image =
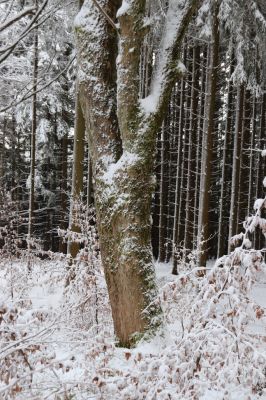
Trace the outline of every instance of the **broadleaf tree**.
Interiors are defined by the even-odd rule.
[[[169,1],[152,75],[149,94],[142,100],[140,96],[140,65],[142,44],[150,28],[151,21],[146,16],[146,0],[132,0],[128,1],[110,0],[92,1],[86,0],[75,22],[78,52],[79,78],[79,94],[87,130],[93,171],[96,209],[102,259],[107,282],[113,317],[115,332],[121,344],[129,346],[140,336],[157,328],[161,323],[160,305],[156,301],[156,289],[151,247],[151,224],[150,217],[151,199],[155,185],[153,171],[156,143],[156,134],[162,123],[174,83],[183,74],[183,65],[179,60],[182,40],[191,19],[201,2],[196,0]]]

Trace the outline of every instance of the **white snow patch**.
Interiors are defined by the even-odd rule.
[[[254,203],[254,210],[257,210],[262,208],[263,207],[264,199],[257,199]]]
[[[140,102],[141,107],[143,110],[145,114],[150,114],[155,112],[158,104],[158,100],[159,98],[158,94],[154,93],[151,94],[145,98],[141,99]]]
[[[131,165],[139,160],[139,156],[134,153],[131,153],[127,151],[125,151],[118,161],[115,163],[110,163],[108,167],[107,166],[107,170],[103,176],[103,181],[104,179],[105,183],[110,185],[112,183],[114,176],[119,169],[126,166],[130,166]]]
[[[118,18],[126,14],[129,10],[131,5],[130,4],[128,1],[129,0],[123,0],[121,7],[118,9],[116,17]]]

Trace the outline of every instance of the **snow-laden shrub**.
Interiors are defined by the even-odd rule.
[[[75,313],[74,324],[82,329],[89,329],[97,335],[104,328],[108,327],[109,335],[112,330],[110,316],[110,308],[99,247],[95,216],[95,211],[93,207],[89,207],[80,200],[74,202],[72,207],[73,223],[77,231],[72,231],[69,229],[66,231],[60,230],[59,235],[63,236],[65,241],[76,242],[81,246],[75,260],[71,260],[71,264],[66,275],[66,286],[64,295],[65,299],[64,306],[67,310],[71,310],[73,306],[78,305],[75,309]],[[73,320],[72,311],[67,314]]]
[[[232,253],[221,258],[202,276],[202,269],[196,268],[188,271],[186,267],[184,272],[160,289],[160,299],[165,317],[164,332],[149,343],[143,343],[133,350],[117,350],[111,345],[106,350],[106,343],[102,343],[102,350],[94,355],[94,370],[88,366],[91,380],[95,385],[96,399],[122,398],[126,400],[178,400],[193,399],[248,400],[259,399],[266,392],[265,309],[254,300],[254,288],[265,273],[265,266],[262,252],[252,248],[251,234],[258,225],[265,234],[261,211],[266,204],[265,200],[255,203],[256,214],[244,223],[245,232],[232,240],[241,243]],[[102,356],[104,351],[104,367]]]

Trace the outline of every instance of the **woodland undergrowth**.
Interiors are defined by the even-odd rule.
[[[31,269],[27,259],[19,259],[17,251],[8,252],[6,246],[0,262],[0,399],[87,399],[160,400],[173,399],[224,399],[263,399],[266,392],[266,324],[264,308],[255,301],[254,292],[256,285],[266,282],[264,256],[263,251],[253,249],[252,241],[256,228],[265,233],[266,220],[261,215],[266,205],[265,198],[255,203],[255,215],[245,221],[243,234],[232,239],[236,247],[231,254],[220,259],[203,274],[192,256],[189,263],[181,266],[179,276],[170,276],[171,265],[166,280],[159,281],[159,295],[157,301],[161,303],[164,315],[164,323],[160,332],[149,342],[141,342],[132,350],[116,347],[107,292],[102,269],[96,229],[92,211],[79,204],[82,213],[76,213],[81,228],[80,233],[60,232],[67,240],[78,240],[82,248],[75,263],[70,263],[68,258],[60,254],[47,254],[45,259],[31,254]],[[3,239],[9,236],[6,226],[2,231]]]

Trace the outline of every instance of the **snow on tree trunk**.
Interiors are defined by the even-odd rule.
[[[95,187],[95,203],[102,259],[109,293],[115,332],[121,344],[131,346],[139,335],[154,331],[161,323],[161,309],[156,300],[157,294],[151,248],[151,220],[150,216],[151,200],[155,185],[153,174],[157,129],[161,126],[173,85],[182,72],[178,62],[180,51],[180,44],[188,24],[195,10],[200,5],[198,1],[183,1],[180,9],[174,0],[170,1],[156,69],[152,79],[149,96],[141,101],[139,97],[140,79],[140,59],[142,42],[147,30],[145,23],[145,1],[135,0],[123,2],[121,8],[118,0],[103,0],[98,3],[107,15],[114,21],[117,13],[120,27],[119,37],[114,27],[92,1],[85,1],[76,21],[76,33],[78,46],[79,82],[79,92],[88,135]]]

